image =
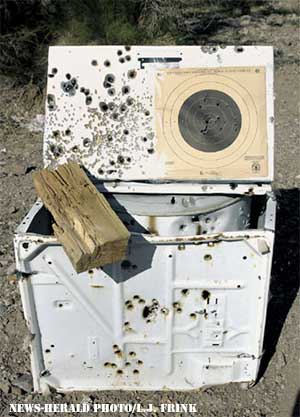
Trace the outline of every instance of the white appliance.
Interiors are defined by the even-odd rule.
[[[107,46],[50,47],[49,57],[44,154],[44,165],[54,167],[71,159],[82,165],[131,232],[127,260],[78,274],[74,270],[62,247],[52,234],[51,216],[38,200],[16,231],[15,252],[25,318],[31,337],[31,361],[35,391],[47,392],[50,386],[58,391],[119,389],[146,390],[188,390],[210,385],[237,382],[253,384],[257,376],[262,352],[274,238],[275,203],[271,188],[273,176],[273,52],[271,47],[198,47]]]

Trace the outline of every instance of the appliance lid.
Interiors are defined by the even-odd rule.
[[[155,47],[149,46],[59,46],[49,48],[49,59],[44,146],[44,165],[52,167],[72,159],[81,164],[95,180],[103,181],[184,182],[267,183],[273,179],[273,47],[263,46],[226,47],[172,46]]]

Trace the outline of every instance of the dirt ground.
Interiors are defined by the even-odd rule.
[[[274,186],[278,201],[276,239],[271,289],[272,297],[269,305],[265,341],[265,350],[258,383],[251,390],[243,390],[236,384],[205,389],[186,393],[170,392],[112,392],[61,394],[54,393],[48,398],[31,394],[30,367],[26,339],[26,330],[23,318],[18,287],[12,276],[15,268],[12,242],[14,230],[36,199],[32,181],[32,173],[42,167],[42,147],[41,116],[36,119],[37,114],[43,114],[43,99],[34,86],[15,87],[9,78],[0,77],[0,182],[1,186],[0,225],[0,385],[0,416],[15,415],[9,412],[9,403],[22,402],[48,402],[77,403],[82,401],[97,402],[135,402],[159,404],[165,402],[197,403],[198,412],[194,415],[205,417],[299,417],[299,397],[300,393],[299,374],[300,367],[299,352],[300,341],[299,326],[299,183],[300,177],[299,154],[299,117],[298,113],[299,97],[299,17],[293,8],[288,14],[275,14],[265,17],[245,16],[239,20],[239,28],[226,26],[210,38],[208,43],[249,44],[274,44],[276,69],[275,74],[276,137],[275,152],[275,179]],[[296,1],[286,3],[295,7]],[[152,415],[163,415],[159,412]]]

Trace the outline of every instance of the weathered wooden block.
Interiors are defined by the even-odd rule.
[[[119,261],[125,258],[128,241],[130,234],[104,197],[96,188],[79,165],[73,162],[58,166],[57,170],[44,169],[35,174],[33,180],[38,195],[53,216],[55,221],[53,225],[54,234],[63,247],[77,272],[82,272],[92,268]]]

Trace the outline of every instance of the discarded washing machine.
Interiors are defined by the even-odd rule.
[[[25,318],[31,335],[31,359],[35,390],[45,392],[51,387],[59,391],[119,389],[150,390],[192,389],[207,385],[242,382],[251,384],[256,379],[262,353],[274,237],[275,203],[270,186],[273,176],[273,53],[271,47],[208,47],[92,46],[88,47],[50,47],[44,143],[44,166],[54,166],[72,160],[79,162],[131,232],[127,260],[77,275],[62,247],[53,235],[50,215],[40,202],[36,203],[17,230],[15,237],[16,259]]]

